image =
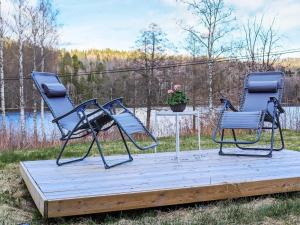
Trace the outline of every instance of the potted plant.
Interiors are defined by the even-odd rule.
[[[169,90],[168,89],[168,94],[167,103],[168,103],[170,107],[173,112],[182,112],[185,110],[186,106],[187,103],[189,99],[188,99],[186,95],[182,90],[181,85],[174,85],[174,88]]]

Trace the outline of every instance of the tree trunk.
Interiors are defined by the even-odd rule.
[[[213,110],[213,86],[212,88],[213,80],[213,63],[210,59],[208,62],[208,86],[209,90],[208,97],[208,102],[209,112],[212,112]]]
[[[41,123],[41,128],[43,141],[47,140],[46,139],[45,127],[44,122],[45,118],[44,113],[44,102],[42,98],[41,99],[40,109],[41,113],[40,111]],[[43,43],[41,46],[41,60],[42,58],[41,65],[41,71],[44,72],[45,66],[44,49]]]
[[[146,128],[149,129],[150,129],[151,112],[152,108],[151,99],[151,77],[150,79],[148,75],[147,77],[147,89],[146,106]]]
[[[135,116],[136,114],[136,104],[137,100],[136,102],[137,98],[137,86],[136,88],[137,84],[136,76],[134,73],[134,98],[133,102],[134,100],[133,108],[133,112]]]
[[[150,103],[149,105],[149,99],[148,101],[149,97],[147,97],[147,101],[146,116],[146,128],[149,129],[150,129],[151,112],[152,108]]]
[[[150,77],[148,72],[147,79],[148,90],[147,95],[147,112],[146,125],[147,129],[150,129],[151,118],[152,104],[152,83],[154,79],[154,64],[155,56],[156,44],[156,40],[153,33],[152,34],[152,45],[151,56],[151,60]]]
[[[5,133],[6,131],[6,114],[5,103],[5,99],[4,74],[4,61],[3,57],[4,39],[4,26],[1,12],[1,0],[0,1],[0,76],[1,98],[1,108],[2,124],[2,128]]]
[[[21,139],[21,146],[25,145],[24,144],[26,134],[25,125],[25,109],[24,88],[24,76],[23,63],[24,55],[23,48],[24,34],[23,17],[22,12],[23,14],[23,2],[19,0],[18,11],[18,60],[19,66],[18,64],[20,85],[19,88],[19,95],[20,101],[19,99],[20,113],[20,119]]]
[[[35,92],[36,88],[33,82],[33,89],[34,91],[32,96],[33,96],[33,116],[34,132],[34,136],[35,142],[36,144],[38,140],[37,123],[37,105],[36,96]],[[34,38],[33,55],[33,71],[36,71],[36,38]]]
[[[25,125],[25,109],[24,90],[24,80],[23,61],[23,38],[21,34],[20,33],[19,40],[19,73],[20,85],[19,89],[20,101],[20,123],[22,139],[22,145],[25,143],[23,142],[26,134]],[[21,20],[21,14],[19,17],[19,20]]]
[[[111,80],[110,85],[110,100],[114,99],[113,98],[113,87],[114,83],[113,80]],[[112,77],[111,79],[113,79]]]
[[[192,85],[192,106],[194,112],[196,109],[196,81],[197,83],[196,78],[196,70],[195,65],[192,65],[192,82],[193,80]],[[197,116],[193,115],[193,133],[195,133],[196,129],[196,117]],[[193,57],[193,61],[195,62],[195,57]]]
[[[3,60],[3,39],[4,38],[0,37],[0,76],[1,94],[1,108],[2,114],[1,112],[2,120],[2,125],[3,131],[6,131],[6,117],[5,100],[5,89],[4,84],[5,86],[4,79],[4,74],[3,65],[4,67]]]
[[[196,109],[196,97],[195,88],[193,88],[192,99],[192,101],[193,111],[197,110]],[[197,132],[196,131],[196,117],[197,116],[193,115],[193,133]]]
[[[34,135],[35,143],[39,142],[38,141],[38,137],[37,126],[37,103],[35,99],[33,101],[33,117],[34,131]]]
[[[46,138],[45,129],[44,121],[45,119],[44,110],[44,102],[42,98],[41,97],[41,101],[40,105],[41,109],[40,115],[41,123],[42,136],[43,142]]]

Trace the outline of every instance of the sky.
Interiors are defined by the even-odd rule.
[[[73,49],[108,48],[124,50],[134,49],[135,41],[141,30],[145,29],[151,23],[157,23],[167,35],[168,39],[182,51],[185,34],[180,27],[180,21],[186,24],[191,24],[195,23],[195,19],[182,3],[178,0],[88,0],[84,1],[74,0],[53,0],[55,7],[59,9],[60,13],[58,17],[58,21],[61,25],[59,30],[60,38],[59,48]],[[259,18],[264,14],[264,24],[269,25],[275,16],[275,28],[281,36],[281,50],[300,48],[300,0],[225,0],[226,5],[234,9],[234,15],[237,19],[237,25],[240,27],[247,22],[248,18],[252,19],[255,17]],[[242,34],[242,30],[237,30],[230,37],[239,39]],[[29,0],[33,2],[36,0]]]
[[[177,42],[178,28],[176,24],[177,16],[176,8],[172,2],[157,0],[89,0],[87,1],[55,0],[56,5],[60,10],[59,20],[64,24],[61,30],[61,46],[68,49],[73,48],[85,49],[90,48],[108,48],[129,50],[133,47],[136,39],[140,31],[144,29],[151,23],[157,23],[168,36],[169,39]]]

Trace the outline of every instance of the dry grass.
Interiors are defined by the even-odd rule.
[[[22,223],[25,221],[31,221],[33,217],[32,211],[33,212],[35,211],[34,207],[35,207],[29,196],[29,194],[24,185],[21,177],[19,173],[17,164],[7,166],[4,170],[0,170],[0,224],[17,224]]]

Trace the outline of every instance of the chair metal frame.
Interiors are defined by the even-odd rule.
[[[262,110],[259,125],[256,130],[256,135],[255,140],[251,141],[244,141],[238,140],[236,136],[235,129],[231,129],[233,140],[224,140],[224,134],[225,128],[221,129],[221,122],[224,112],[231,110],[233,112],[239,112],[227,98],[221,98],[220,100],[223,105],[218,121],[216,129],[213,131],[212,138],[214,142],[220,144],[219,151],[219,155],[230,156],[239,156],[262,157],[272,157],[272,151],[279,151],[283,150],[285,145],[281,126],[279,118],[281,114],[285,112],[283,108],[280,103],[282,92],[279,100],[275,97],[270,97],[266,105],[266,109]],[[229,153],[225,153],[223,150],[223,144],[235,144],[236,147],[241,150],[252,150],[269,151],[265,154]],[[262,132],[264,130],[271,130],[270,146],[269,148],[253,147],[243,147],[240,145],[249,145],[257,143],[261,140]],[[274,145],[275,138],[274,135],[277,128],[279,131],[281,144],[279,148],[275,148]],[[270,112],[268,107],[271,103],[273,106],[273,112]],[[271,127],[265,126],[265,122],[271,123]],[[217,138],[217,133],[221,133],[219,141]],[[245,92],[244,92],[242,101],[242,105],[244,102]],[[249,73],[245,82],[244,91],[248,77],[250,75]],[[225,129],[230,129],[229,127]],[[283,87],[282,90],[283,93]]]
[[[124,106],[122,102],[123,98],[117,98],[112,100],[108,102],[103,105],[98,104],[97,99],[91,99],[84,102],[75,107],[70,111],[62,115],[56,117],[56,115],[49,102],[47,98],[44,94],[42,89],[34,77],[36,73],[41,73],[39,72],[32,72],[32,77],[35,84],[43,99],[46,103],[50,110],[54,118],[52,122],[57,124],[62,136],[61,136],[60,140],[63,141],[62,147],[60,151],[56,160],[56,165],[61,166],[67,164],[84,160],[89,155],[94,144],[96,141],[97,148],[105,168],[107,169],[129,162],[133,160],[126,140],[124,134],[128,137],[128,138],[134,145],[136,147],[141,150],[145,150],[156,147],[158,143],[155,137],[151,133],[133,113]],[[126,151],[129,159],[113,164],[109,165],[107,162],[103,153],[103,148],[100,143],[98,136],[99,132],[109,130],[112,126],[117,126],[119,132]],[[146,135],[152,139],[153,144],[146,146],[142,146],[137,143],[126,131],[123,126],[119,121],[114,118],[115,113],[113,113],[113,109],[115,106],[119,107],[124,110],[120,113],[128,113],[136,119],[138,123],[142,126]],[[92,135],[93,139],[86,153],[82,157],[70,160],[65,160],[61,161],[61,158],[69,141],[69,140],[82,138],[87,136]],[[80,119],[72,130],[68,131],[67,135],[64,131],[64,128],[60,125],[60,121],[73,113],[77,113]],[[109,118],[110,124],[106,127],[102,127],[96,126],[92,124],[94,117],[92,117],[99,113],[101,113]],[[91,106],[97,108],[93,111],[87,114],[86,109]],[[62,83],[57,74],[50,74],[56,76],[59,83]],[[67,92],[67,97],[74,107],[74,105]],[[84,124],[85,128],[82,128]]]

